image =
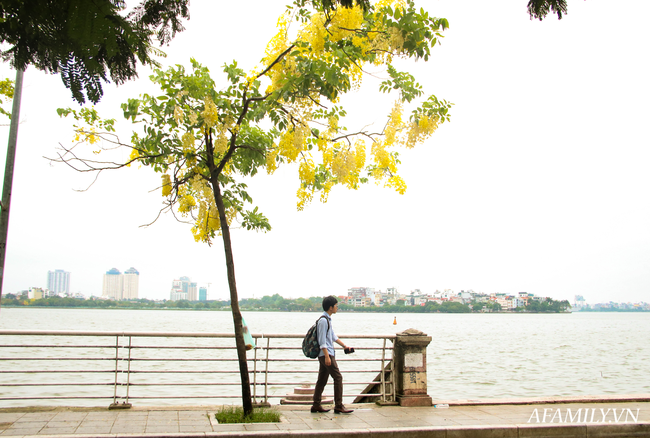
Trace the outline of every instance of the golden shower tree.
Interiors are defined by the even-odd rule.
[[[447,20],[433,17],[410,1],[383,0],[366,8],[359,7],[324,9],[321,3],[296,0],[278,20],[278,34],[269,42],[259,67],[247,73],[234,62],[223,67],[224,76],[217,85],[207,69],[192,58],[190,71],[181,66],[156,70],[151,79],[163,92],[158,96],[145,94],[122,105],[125,118],[142,126],[133,135],[129,144],[120,143],[114,133],[114,120],[102,120],[93,109],[59,110],[61,115],[73,115],[76,119],[76,142],[123,147],[130,150],[128,159],[116,164],[90,158],[77,146],[65,150],[56,161],[62,161],[81,171],[95,172],[127,166],[133,163],[149,167],[161,174],[161,186],[166,210],[175,210],[193,222],[192,233],[196,241],[210,244],[219,234],[223,241],[242,385],[243,408],[246,414],[252,411],[251,397],[229,226],[236,221],[249,230],[269,231],[271,227],[267,218],[255,206],[242,179],[264,171],[271,175],[279,166],[292,165],[298,168],[297,207],[301,211],[317,194],[324,203],[335,186],[357,189],[361,184],[373,181],[404,194],[406,185],[398,173],[398,151],[423,142],[444,122],[449,120],[450,103],[424,94],[422,87],[411,74],[397,69],[393,63],[396,59],[426,60],[448,26]],[[394,95],[388,105],[385,127],[377,132],[348,130],[345,126],[346,109],[338,104],[342,95],[360,86],[369,68],[384,71],[380,91]]]

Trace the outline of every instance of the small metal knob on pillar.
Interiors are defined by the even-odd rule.
[[[416,406],[432,406],[432,399],[427,393],[427,372],[426,349],[433,338],[420,331],[415,329],[409,329],[397,334],[395,345],[395,353],[394,357],[396,389],[397,399],[400,405],[405,407]]]

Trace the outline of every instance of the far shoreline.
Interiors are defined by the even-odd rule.
[[[544,312],[534,311],[503,311],[481,312],[426,312],[385,310],[374,310],[358,311],[351,309],[346,309],[340,313],[366,313],[425,314],[561,314],[584,313],[648,313],[648,310],[633,310],[629,309],[605,310],[573,311]],[[95,307],[83,306],[21,306],[3,305],[0,309],[4,308],[19,309],[65,309],[84,310],[89,309],[112,310],[137,310],[160,311],[206,311],[229,312],[230,308],[163,308],[137,307],[105,307],[99,306]],[[291,310],[269,309],[240,309],[244,312],[271,312],[310,313],[321,312],[318,310],[311,311],[307,310]]]

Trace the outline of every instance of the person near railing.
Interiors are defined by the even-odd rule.
[[[311,412],[316,413],[330,411],[321,406],[322,394],[329,377],[332,376],[334,383],[334,399],[335,403],[334,408],[335,413],[350,413],[354,410],[347,409],[343,404],[343,390],[342,377],[335,359],[334,342],[343,347],[346,354],[355,350],[347,346],[336,336],[332,327],[332,322],[331,315],[337,313],[338,307],[338,301],[336,297],[332,296],[328,296],[323,299],[322,306],[324,311],[323,315],[319,318],[317,329],[319,345],[321,349],[319,356],[319,370],[317,382],[315,387]]]

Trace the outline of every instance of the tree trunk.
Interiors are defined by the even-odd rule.
[[[241,313],[239,308],[235,277],[234,264],[229,228],[226,218],[226,214],[217,176],[213,176],[211,180],[216,204],[218,210],[225,253],[227,272],[235,334],[236,345],[238,358],[242,388],[242,403],[244,416],[249,416],[253,411],[252,403],[249,374],[248,370],[245,344],[243,333],[243,326]]]
[[[23,78],[24,70],[17,69],[11,120],[4,179],[3,189],[0,207],[0,303],[2,296],[6,250],[8,231],[9,215],[15,159],[20,108],[22,91]]]

